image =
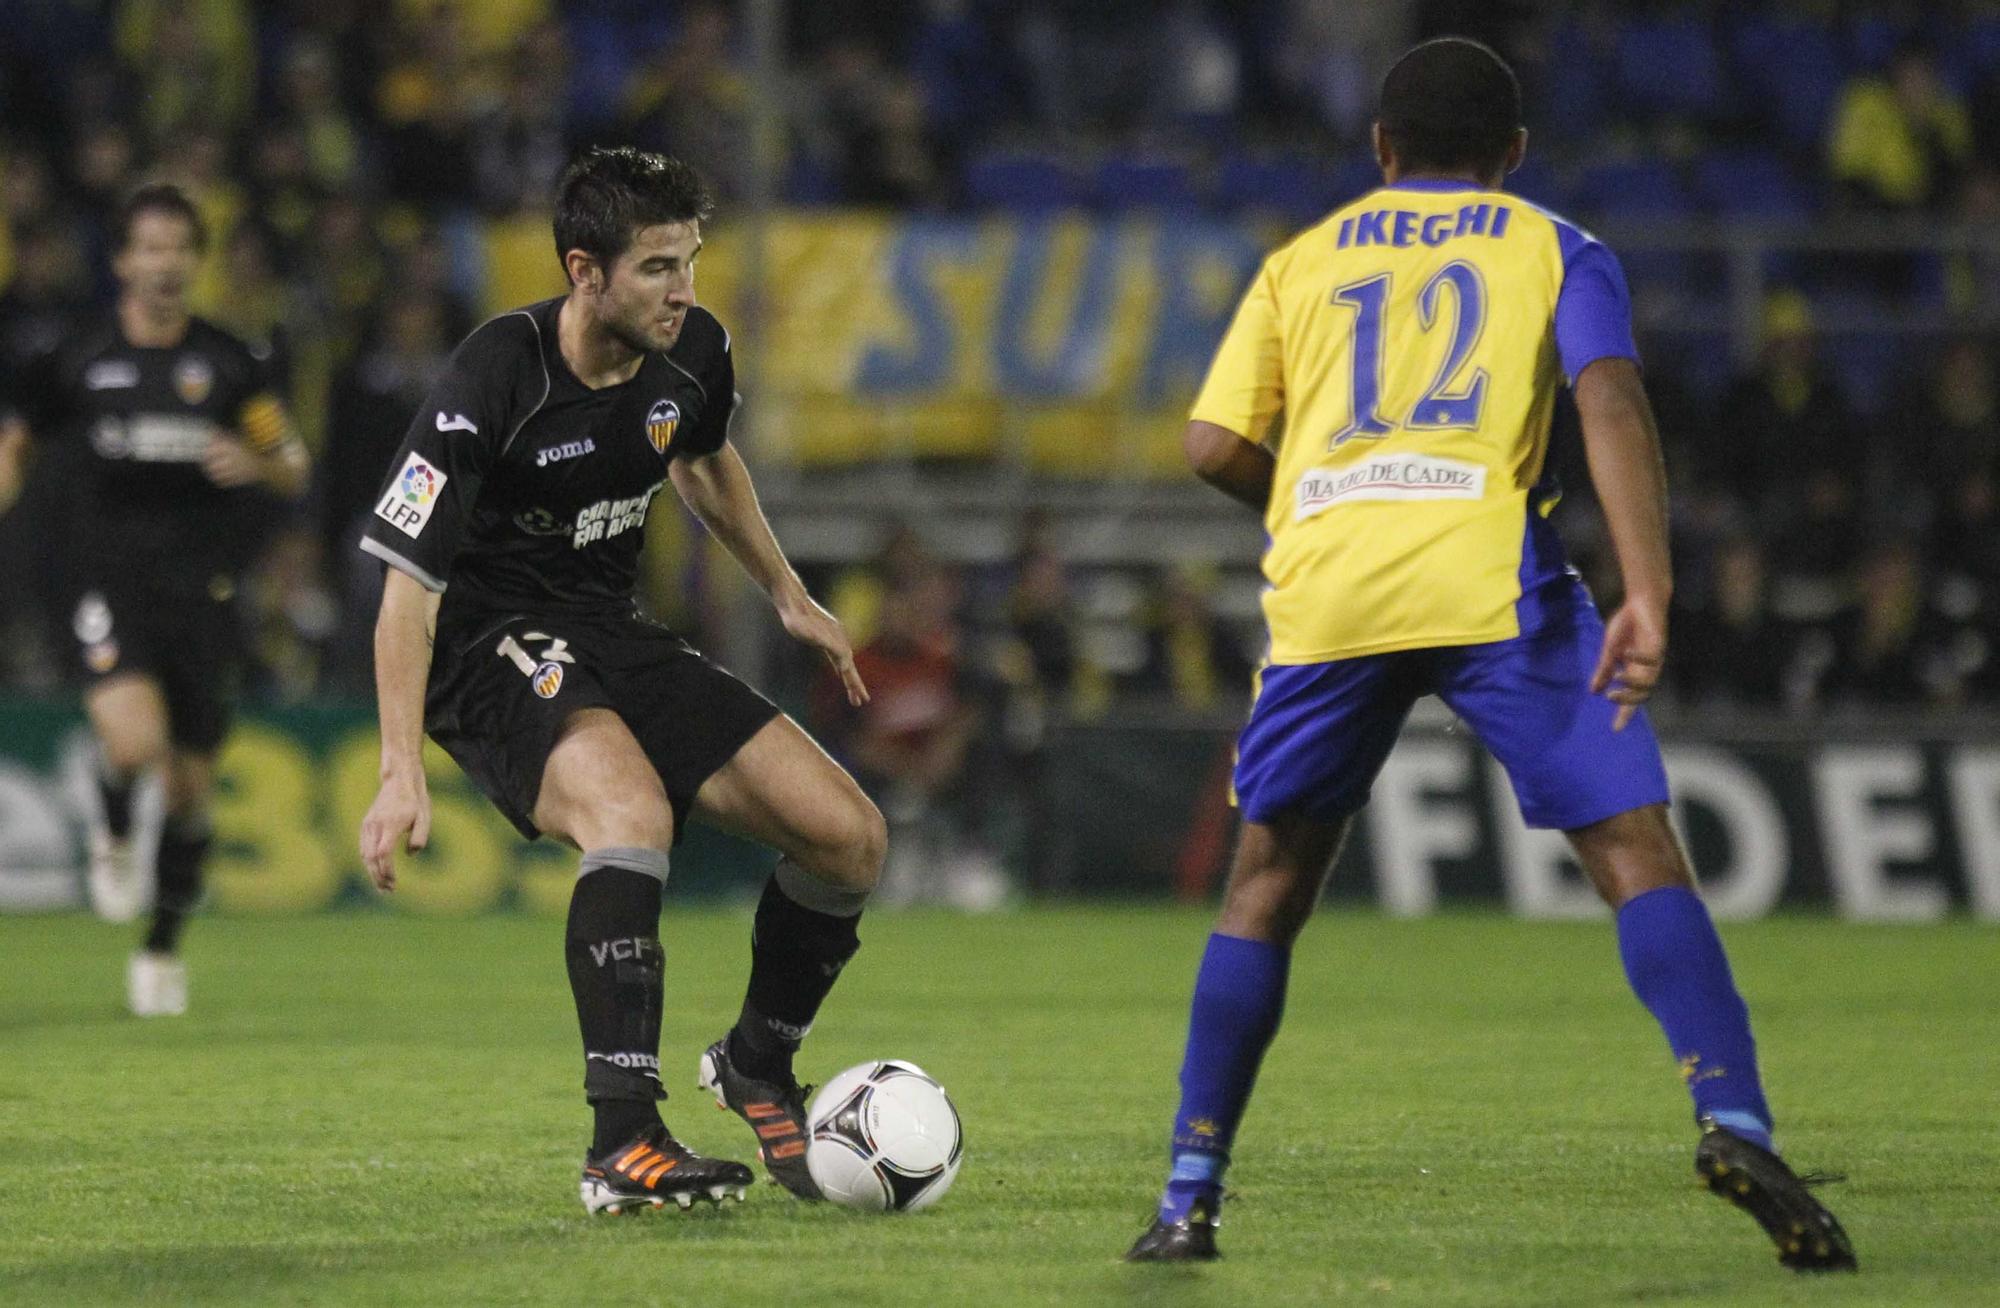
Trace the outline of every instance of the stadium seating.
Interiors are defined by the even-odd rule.
[[[1695,191],[1703,208],[1721,215],[1773,221],[1804,219],[1816,208],[1813,195],[1797,181],[1789,166],[1772,150],[1756,147],[1742,147],[1712,152],[1698,159],[1693,168]]]
[[[1540,102],[1534,117],[1539,129],[1547,132],[1553,140],[1578,140],[1595,133],[1604,120],[1609,102],[1610,71],[1588,32],[1580,23],[1571,22],[1558,23],[1550,32],[1547,66],[1562,70],[1562,76],[1546,78],[1540,89]]]
[[[1630,218],[1681,218],[1696,212],[1696,204],[1674,168],[1655,156],[1600,163],[1582,169],[1577,180],[1576,202],[1582,214],[1595,218],[1610,216]]]
[[[1738,81],[1752,92],[1753,101],[1791,146],[1817,150],[1824,138],[1834,103],[1847,74],[1837,42],[1826,27],[1805,19],[1753,18],[1739,27],[1732,48]]]
[[[1730,97],[1721,62],[1707,25],[1688,13],[1669,18],[1634,20],[1621,27],[1616,44],[1616,73],[1621,102],[1627,107],[1654,114],[1680,114],[1709,118],[1719,117],[1727,110]]]
[[[1114,155],[1101,161],[1092,180],[1091,195],[1097,207],[1108,210],[1191,211],[1204,207],[1192,171],[1185,162],[1170,158]]]
[[[964,183],[967,200],[975,206],[1022,211],[1044,211],[1075,206],[1083,202],[1086,193],[1076,173],[1063,163],[1046,156],[1015,153],[997,153],[975,157],[965,168]]]
[[[1536,149],[1531,138],[1530,150],[1521,167],[1507,178],[1506,185],[1508,189],[1543,207],[1565,213],[1572,207],[1560,173],[1545,152]]]
[[[1294,222],[1303,222],[1334,207],[1333,179],[1320,167],[1297,155],[1264,155],[1236,154],[1224,161],[1217,173],[1215,192],[1219,207],[1237,212],[1273,214]]]

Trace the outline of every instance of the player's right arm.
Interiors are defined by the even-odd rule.
[[[45,430],[55,417],[55,360],[52,354],[37,357],[17,371],[0,366],[0,514],[5,514],[17,500],[25,484],[32,432],[38,427]]]
[[[28,443],[28,433],[25,422],[15,416],[0,412],[0,515],[4,515],[17,500],[23,485],[25,456]]]
[[[1183,449],[1191,467],[1204,481],[1262,514],[1268,506],[1276,459],[1263,442],[1284,404],[1281,326],[1271,266],[1267,262],[1246,293],[1214,357],[1183,436]]]
[[[515,388],[530,385],[545,395],[546,377],[538,358],[539,340],[525,315],[509,313],[482,326],[462,343],[410,425],[362,537],[361,549],[388,564],[375,634],[377,697],[382,739],[380,789],[360,829],[360,852],[373,882],[384,891],[394,888],[396,853],[422,848],[428,839],[430,808],[421,762],[424,703],[440,601],[485,478],[524,403]]]
[[[430,805],[422,763],[424,701],[441,593],[430,590],[407,573],[392,567],[387,572],[374,640],[377,700],[381,731],[380,789],[361,826],[360,851],[372,881],[383,892],[394,889],[396,853],[424,848],[429,837]]]

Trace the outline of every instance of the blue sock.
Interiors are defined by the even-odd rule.
[[[1222,1173],[1228,1162],[1230,1146],[1248,1100],[1263,1055],[1277,1029],[1282,1012],[1289,965],[1289,950],[1270,943],[1216,934],[1210,935],[1195,983],[1188,1038],[1180,1080],[1182,1095],[1175,1122],[1171,1173],[1159,1208],[1162,1221],[1183,1221],[1196,1200],[1205,1199],[1212,1207],[1219,1199]]]
[[[1616,912],[1619,948],[1630,986],[1661,1025],[1691,1093],[1697,1118],[1707,1117],[1764,1148],[1771,1148],[1772,1117],[1761,1086],[1747,1008],[1736,988],[1724,950],[1703,902],[1687,887],[1663,887],[1634,896]]]

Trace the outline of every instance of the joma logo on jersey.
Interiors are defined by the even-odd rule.
[[[577,516],[572,538],[573,548],[580,549],[595,542],[615,537],[644,523],[650,501],[659,488],[657,484],[642,495],[625,499],[601,501],[591,506]]]
[[[645,424],[648,437],[657,452],[664,454],[671,442],[681,417],[681,413],[677,405],[672,400],[660,399],[653,404],[647,415]]]
[[[539,450],[536,457],[536,467],[545,467],[553,463],[595,452],[594,439],[587,438],[580,441],[572,441]]]
[[[413,539],[419,536],[431,515],[447,476],[416,453],[412,453],[383,496],[375,511],[377,515]]]

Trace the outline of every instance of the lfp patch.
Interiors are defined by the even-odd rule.
[[[668,399],[660,399],[653,404],[646,418],[646,431],[649,439],[657,452],[664,454],[671,442],[681,417],[681,412],[676,403]]]
[[[540,664],[535,671],[533,682],[535,692],[540,698],[551,699],[560,691],[564,675],[562,666],[558,663],[551,661]]]
[[[392,481],[376,509],[376,514],[411,538],[417,538],[430,518],[447,476],[416,453],[412,453],[401,470]]]

